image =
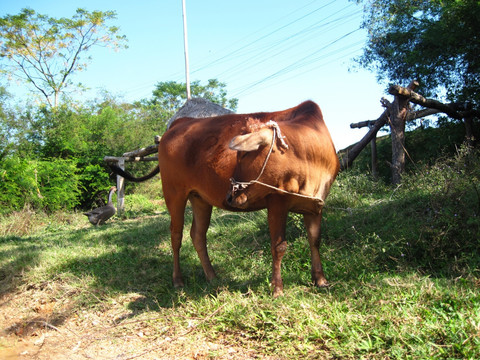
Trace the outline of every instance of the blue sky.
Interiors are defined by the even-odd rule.
[[[362,8],[346,0],[333,1],[329,0],[245,0],[239,1],[217,0],[186,0],[187,13],[190,78],[205,83],[209,79],[215,78],[227,84],[228,96],[239,98],[238,113],[284,110],[309,99],[319,103],[337,149],[343,148],[359,140],[368,130],[350,129],[349,123],[375,119],[381,114],[380,98],[385,95],[384,86],[377,83],[375,74],[359,68],[352,59],[360,55],[366,39],[365,31],[359,28],[362,17]],[[156,83],[162,81],[185,82],[182,7],[182,0],[143,0],[133,1],[115,0],[69,0],[59,1],[37,0],[0,0],[0,16],[19,13],[22,8],[29,7],[40,13],[56,17],[71,17],[79,6],[88,10],[116,10],[118,19],[113,23],[120,27],[120,33],[127,36],[129,48],[118,52],[103,48],[97,48],[91,52],[93,60],[84,72],[76,74],[72,80],[82,83],[91,89],[84,97],[91,98],[104,89],[130,102],[150,97]]]

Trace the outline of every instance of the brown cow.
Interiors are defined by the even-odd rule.
[[[207,279],[212,280],[216,276],[207,252],[206,235],[210,222],[212,206],[233,211],[252,211],[267,208],[273,261],[272,283],[274,297],[282,294],[281,262],[286,250],[285,230],[288,211],[303,213],[311,252],[312,278],[316,286],[327,286],[327,281],[324,275],[319,253],[320,231],[323,203],[339,170],[339,162],[330,136],[319,108],[315,103],[308,101],[296,107],[283,111],[269,113],[233,114],[200,119],[190,118],[177,119],[162,137],[158,147],[159,163],[165,201],[171,217],[171,239],[174,261],[173,282],[176,287],[183,286],[179,256],[182,239],[186,202],[190,200],[193,211],[193,221],[190,233]],[[124,173],[126,179],[139,180]],[[151,175],[141,178],[142,181],[158,171],[158,167]]]

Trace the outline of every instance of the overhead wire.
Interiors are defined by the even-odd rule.
[[[232,59],[231,55],[249,47],[267,37],[276,33],[282,29],[294,24],[319,11],[336,2],[332,1],[326,4],[321,6],[313,11],[296,18],[285,25],[276,28],[267,34],[257,38],[256,35],[264,30],[272,27],[272,25],[282,21],[287,18],[292,18],[290,17],[306,8],[319,0],[313,0],[307,4],[290,12],[288,15],[276,20],[265,27],[254,32],[253,32],[239,40],[234,42],[236,44],[243,42],[245,40],[255,36],[255,39],[242,46],[239,48],[232,44],[232,45],[223,49],[226,50],[234,49],[234,50],[211,61],[211,55],[206,58],[203,65],[199,65],[198,67],[191,70],[191,74],[196,73],[206,68],[216,65],[222,60],[229,61]],[[138,85],[128,91],[130,93],[136,92],[137,93],[144,91],[144,90],[153,86],[152,82],[147,82]],[[184,75],[183,71],[177,71],[166,77],[175,81],[182,81]]]
[[[274,77],[273,79],[263,81],[254,87],[250,84],[247,84],[238,89],[234,89],[231,96],[234,97],[241,95],[245,96],[255,92],[266,88],[275,86],[279,84],[287,82],[292,79],[300,77],[307,73],[330,64],[357,54],[361,50],[363,46],[357,46],[364,43],[363,41],[359,41],[354,44],[350,44],[346,46],[340,50],[347,49],[351,50],[347,53],[340,53],[336,50],[317,58],[310,63],[314,65],[313,67],[309,67],[300,72],[296,72],[287,77],[283,76],[278,78],[276,82]],[[324,62],[319,62],[319,61],[337,54],[339,55],[334,58]],[[306,64],[302,67],[306,67],[311,64]]]
[[[196,72],[212,66],[217,64],[223,60],[229,60],[233,55],[237,54],[243,50],[248,48],[255,44],[259,43],[259,42],[288,27],[314,14],[332,4],[336,2],[333,0],[326,4],[321,6],[318,8],[308,13],[303,15],[288,23],[279,27],[272,31],[234,50],[212,61],[205,65],[197,67],[194,71]]]
[[[247,60],[237,60],[233,57],[224,61],[229,61],[234,64],[228,67],[220,73],[215,75],[220,77],[233,71],[240,72],[242,68],[248,68],[256,66],[287,50],[300,45],[310,40],[323,28],[334,23],[342,20],[346,17],[350,17],[359,13],[357,12],[339,17],[331,21],[327,22],[325,21],[349,8],[351,4],[334,13],[302,28],[301,30],[294,33],[288,33],[284,36],[268,43],[257,44],[259,46],[240,53],[236,56],[242,56]],[[265,35],[249,44],[249,47],[254,44],[258,43],[260,39],[267,37]],[[201,68],[194,69],[193,72],[197,72],[210,66],[204,66]],[[270,32],[270,34],[277,33],[280,29]],[[278,49],[274,55],[269,52]],[[319,9],[331,4],[330,2]],[[258,64],[254,61],[259,58]],[[298,19],[306,18],[304,16]],[[215,61],[210,64],[215,64]],[[284,26],[280,28],[286,28]]]
[[[218,77],[222,78],[225,76],[230,82],[239,76],[244,76],[244,72],[260,65],[266,62],[270,62],[274,59],[278,59],[278,56],[284,54],[290,50],[298,48],[303,44],[316,38],[315,37],[320,35],[315,32],[302,39],[296,39],[297,36],[306,34],[306,31],[316,31],[309,28],[298,32],[292,35],[281,44],[283,46],[277,46],[277,44],[273,44],[253,56],[239,65],[235,64],[219,73]],[[345,17],[337,18],[321,26],[316,27],[316,30],[323,29],[324,26],[332,25],[332,27],[324,29],[323,34],[342,25],[347,18],[357,15],[357,12],[346,15]],[[296,40],[294,41],[288,41],[290,40]]]
[[[351,8],[350,4],[314,22],[308,24],[295,32],[290,32],[283,36],[281,34],[283,30],[302,21],[335,3],[335,1],[331,1],[311,11],[302,14],[291,21],[276,28],[216,58],[209,56],[200,61],[198,66],[193,65],[191,74],[199,74],[210,68],[217,68],[222,64],[230,64],[220,72],[215,73],[212,78],[220,78],[222,82],[232,83],[240,77],[244,77],[246,71],[250,72],[254,69],[260,69],[260,65],[266,65],[272,68],[271,60],[289,51],[323,35],[328,32],[354,20],[357,15],[361,14],[362,10],[341,14]],[[300,69],[305,68],[328,57],[341,53],[341,49],[333,50],[329,53],[315,57],[335,44],[343,40],[360,29],[356,28],[339,37],[310,53],[300,58],[289,58],[290,62],[286,65],[280,65],[281,61],[276,61],[275,66],[283,66],[268,75],[249,83],[241,85],[231,90],[231,96],[236,97],[252,92],[256,89],[265,88],[266,84],[271,83],[276,79],[275,84],[292,78],[285,76]],[[152,83],[144,83],[133,88],[128,92],[140,92],[152,87]],[[180,82],[184,74],[177,72],[168,77]],[[313,1],[292,12],[297,13],[308,7],[316,1]],[[257,31],[234,43],[238,44],[254,35],[260,33]],[[263,28],[265,29],[271,28],[271,24]],[[339,55],[339,59],[347,55]],[[233,49],[231,45],[227,50]],[[275,40],[274,35],[279,35]],[[260,72],[266,70],[256,70]],[[281,19],[290,17],[286,16]]]
[[[234,91],[232,96],[236,97],[244,93],[248,89],[253,88],[257,86],[270,80],[291,72],[301,67],[303,67],[311,63],[312,61],[311,59],[308,63],[307,60],[325,50],[331,46],[346,38],[351,35],[360,30],[360,27],[347,33],[332,41],[326,45],[321,48],[316,50],[300,59],[290,63],[290,64],[261,79],[256,81],[249,84],[244,85],[240,90]],[[338,50],[334,50],[334,54],[338,52]],[[313,62],[318,60],[320,59],[314,59]]]

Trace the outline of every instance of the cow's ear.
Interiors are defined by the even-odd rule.
[[[250,152],[248,151],[254,151],[260,148],[261,146],[271,144],[273,135],[273,130],[269,128],[265,128],[255,132],[244,135],[240,135],[235,137],[230,141],[229,148],[233,150]]]

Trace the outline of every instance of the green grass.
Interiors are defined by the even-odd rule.
[[[220,278],[211,284],[205,280],[201,266],[188,235],[191,211],[187,208],[187,222],[181,256],[185,287],[176,291],[171,284],[172,261],[169,237],[169,218],[161,202],[155,201],[146,206],[146,215],[140,212],[146,198],[136,194],[134,209],[126,212],[127,218],[115,218],[103,227],[91,227],[80,213],[49,216],[27,212],[0,219],[0,291],[4,294],[21,293],[30,289],[50,287],[56,299],[69,299],[72,308],[64,316],[85,316],[85,312],[106,312],[119,305],[127,315],[115,321],[124,337],[139,331],[135,326],[141,322],[151,338],[189,339],[192,347],[198,346],[199,340],[247,350],[257,357],[288,359],[472,359],[480,357],[480,203],[478,181],[480,170],[478,154],[460,151],[456,158],[443,161],[405,178],[402,186],[395,188],[370,180],[368,174],[342,173],[333,187],[324,215],[322,253],[326,275],[332,285],[327,289],[317,289],[310,285],[309,251],[300,215],[291,215],[288,224],[288,249],[283,262],[284,296],[273,300],[270,291],[271,260],[266,212],[239,214],[215,210],[208,234],[210,256]],[[13,231],[12,222],[26,224],[23,232]],[[222,357],[214,348],[208,354],[209,358]]]

